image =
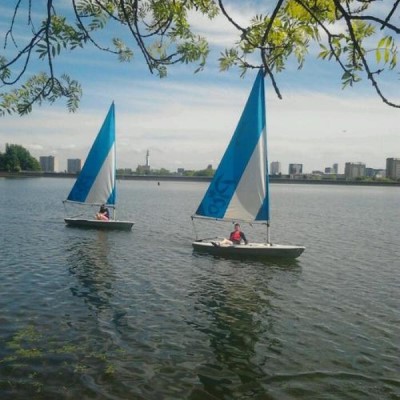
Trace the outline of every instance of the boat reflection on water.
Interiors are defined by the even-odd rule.
[[[113,293],[113,287],[114,273],[112,265],[109,261],[109,246],[107,238],[107,232],[98,230],[95,236],[84,238],[80,237],[70,243],[67,250],[68,256],[67,258],[69,271],[71,275],[77,278],[74,285],[72,285],[70,289],[73,295],[84,299],[91,309],[101,310],[108,307],[109,301]]]
[[[283,346],[278,333],[281,328],[281,311],[278,300],[281,295],[276,288],[278,280],[293,281],[294,286],[301,275],[301,270],[296,260],[248,261],[244,263],[239,260],[225,259],[212,256],[199,256],[194,254],[194,264],[198,264],[196,285],[191,296],[194,300],[193,318],[186,322],[195,330],[199,347],[198,352],[202,351],[201,341],[207,340],[212,353],[202,354],[204,361],[197,366],[197,374],[202,386],[192,390],[191,398],[234,398],[237,393],[242,393],[242,398],[263,398],[269,393],[263,382],[268,368],[268,357],[278,358]],[[196,352],[196,339],[193,345],[193,352]],[[267,262],[270,268],[264,268]],[[208,259],[209,263],[204,262]]]
[[[243,262],[249,265],[257,265],[261,264],[262,265],[271,267],[288,268],[293,268],[300,267],[300,263],[297,259],[277,257],[270,257],[266,258],[262,256],[258,256],[254,255],[250,256],[244,256],[240,254],[234,254],[231,252],[225,255],[223,253],[211,254],[213,253],[200,252],[193,249],[193,257],[207,257],[212,259],[221,260],[230,260]]]

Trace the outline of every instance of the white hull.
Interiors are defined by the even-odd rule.
[[[86,219],[70,218],[64,218],[65,222],[68,226],[84,228],[90,228],[106,230],[131,230],[135,222],[125,221],[121,221],[111,220],[107,221],[97,220]]]
[[[210,241],[196,241],[191,244],[195,251],[204,252],[215,255],[227,257],[243,257],[270,258],[296,258],[300,256],[306,248],[304,246],[286,245],[259,243],[250,243],[246,245],[243,244],[239,245],[228,245],[214,246]]]

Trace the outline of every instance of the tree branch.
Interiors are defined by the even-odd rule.
[[[342,15],[345,20],[352,40],[354,45],[354,51],[356,51],[360,58],[367,74],[368,79],[370,80],[377,93],[384,103],[396,108],[400,108],[400,105],[394,103],[389,101],[383,94],[380,89],[378,84],[374,77],[364,56],[363,52],[355,35],[351,22],[351,16],[349,16],[340,3],[340,0],[333,0],[336,7]]]

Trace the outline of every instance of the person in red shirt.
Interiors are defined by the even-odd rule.
[[[248,242],[248,241],[245,235],[241,230],[240,225],[239,223],[235,223],[234,226],[234,230],[230,235],[229,239],[226,239],[226,238],[219,242],[211,242],[214,246],[227,245],[233,245],[242,244],[242,240],[247,246]]]
[[[231,232],[229,240],[233,243],[231,244],[241,244],[242,239],[246,245],[248,242],[245,235],[241,230],[239,222],[234,225],[234,230],[235,231]]]

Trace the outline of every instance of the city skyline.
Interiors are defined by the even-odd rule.
[[[342,175],[346,174],[346,167],[351,164],[351,168],[362,166],[364,170],[369,169],[380,171],[386,170],[389,160],[394,160],[396,164],[400,164],[400,158],[392,157],[388,157],[384,159],[385,164],[385,168],[374,168],[361,161],[347,161],[343,166],[343,170],[341,171],[338,163],[334,163],[330,166],[324,166],[318,169],[310,170],[311,171],[303,169],[304,165],[303,163],[289,163],[286,171],[282,168],[282,164],[279,160],[269,161],[269,175],[276,175],[280,174],[285,175],[314,174],[312,173],[337,174]],[[66,160],[67,168],[63,170],[61,168],[57,169],[59,165],[59,158],[50,155],[48,156],[40,156],[39,159],[40,164],[45,171],[44,165],[51,165],[55,168],[46,170],[51,172],[63,172],[74,173],[79,172],[85,161],[78,158],[70,158]],[[117,165],[117,169],[130,169],[135,172],[137,168],[144,168],[149,171],[153,169],[159,169],[163,168],[168,170],[171,172],[176,172],[179,170],[192,170],[183,166],[182,166],[172,170],[162,166],[158,168],[152,168],[150,161],[150,153],[147,149],[144,157],[145,163],[136,166],[121,167]],[[215,170],[219,165],[214,166],[210,164],[207,164],[207,168],[213,167]],[[206,168],[204,165],[201,170]],[[363,174],[357,173],[358,176]],[[44,160],[48,158],[51,160]],[[275,168],[279,165],[278,169]]]
[[[114,99],[116,107],[117,143],[117,158],[120,169],[143,164],[143,154],[148,148],[152,154],[153,168],[165,168],[172,170],[183,167],[187,169],[200,169],[209,164],[218,165],[237,124],[256,73],[250,70],[242,80],[237,69],[220,73],[217,62],[220,52],[236,40],[237,34],[231,24],[221,16],[211,22],[197,15],[191,18],[195,30],[206,32],[211,46],[209,59],[204,71],[194,75],[195,65],[178,65],[171,69],[167,78],[162,80],[150,74],[140,56],[130,64],[120,64],[115,58],[102,55],[89,47],[85,50],[61,55],[56,68],[69,73],[82,83],[84,93],[78,113],[69,114],[62,102],[35,108],[32,114],[23,117],[4,116],[0,129],[0,151],[4,151],[5,143],[19,144],[27,148],[33,156],[52,155],[60,159],[60,170],[67,170],[66,159],[71,158],[84,159],[102,123],[105,113]],[[291,163],[302,163],[305,171],[317,170],[338,163],[342,172],[346,161],[361,161],[374,168],[385,168],[385,158],[396,157],[393,151],[400,148],[400,136],[397,131],[399,110],[383,104],[369,83],[364,81],[350,89],[342,90],[340,86],[340,70],[328,62],[309,59],[300,72],[292,62],[287,65],[285,72],[276,76],[284,100],[277,99],[268,79],[266,80],[268,153],[271,160],[280,160],[283,170]],[[256,2],[249,4],[229,4],[229,12],[245,26],[251,16],[260,11]],[[0,27],[5,33],[12,14],[12,7],[0,6]],[[396,100],[399,96],[393,81],[383,81],[382,90]]]

